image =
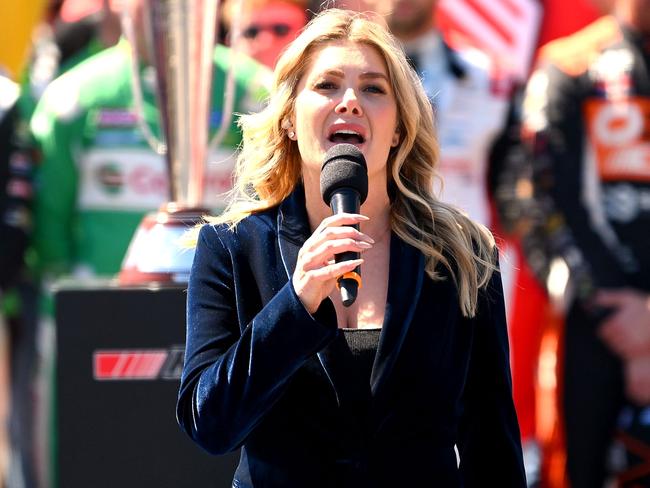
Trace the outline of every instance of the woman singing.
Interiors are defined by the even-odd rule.
[[[359,14],[330,9],[315,18],[279,59],[269,106],[261,112],[241,118],[245,141],[238,162],[233,198],[225,213],[200,229],[188,290],[186,355],[177,408],[180,425],[202,447],[213,454],[241,449],[241,459],[232,486],[300,488],[337,487],[526,487],[518,427],[512,400],[504,306],[493,238],[487,230],[432,194],[438,158],[431,105],[398,44],[383,26]],[[320,170],[328,149],[342,142],[354,144],[366,158],[369,193],[359,212],[333,215],[320,193]],[[363,281],[354,305],[344,308],[336,280],[360,264]],[[348,251],[360,253],[361,259],[336,263],[333,255]]]

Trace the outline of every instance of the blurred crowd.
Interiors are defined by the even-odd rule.
[[[263,105],[277,57],[316,11],[335,6],[373,13],[399,38],[433,105],[440,149],[441,198],[462,207],[471,217],[490,227],[498,239],[508,312],[514,397],[520,424],[529,486],[550,487],[650,486],[650,0],[329,0],[226,0],[220,5],[210,123],[213,132],[219,129],[230,66],[237,60],[232,113],[248,113]],[[142,28],[142,0],[33,0],[0,7],[7,28],[0,36],[0,204],[0,487],[52,487],[49,416],[51,410],[54,324],[50,284],[63,277],[87,278],[116,276],[141,217],[166,202],[168,183],[163,158],[150,146],[151,137],[160,137],[155,81]],[[240,136],[234,116],[218,149],[209,154],[205,205],[218,212],[228,187]],[[123,35],[124,18],[136,26],[131,37]],[[139,69],[140,88],[133,89],[133,68]]]

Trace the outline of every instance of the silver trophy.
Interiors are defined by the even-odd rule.
[[[169,182],[169,202],[163,205],[159,211],[146,216],[135,235],[124,260],[119,279],[122,284],[137,284],[154,281],[168,283],[186,281],[193,255],[191,251],[182,249],[179,242],[184,232],[199,221],[209,211],[202,208],[207,154],[209,149],[219,145],[229,126],[234,103],[234,74],[232,68],[227,75],[221,123],[212,140],[209,140],[213,63],[217,21],[218,0],[142,0],[142,19],[149,60],[155,71],[157,100],[163,141],[157,139],[144,120],[140,72],[140,62],[133,19],[128,15],[123,16],[124,32],[132,47],[133,96],[141,130],[152,148],[165,157]]]

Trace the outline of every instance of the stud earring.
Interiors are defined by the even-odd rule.
[[[293,140],[295,137],[295,132],[292,130],[291,129],[288,133],[288,137]]]

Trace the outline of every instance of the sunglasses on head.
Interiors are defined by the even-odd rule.
[[[266,30],[278,37],[284,37],[289,33],[290,27],[288,24],[278,23],[271,24],[265,25],[252,24],[242,31],[242,37],[249,39],[253,39],[257,37],[261,32]]]

